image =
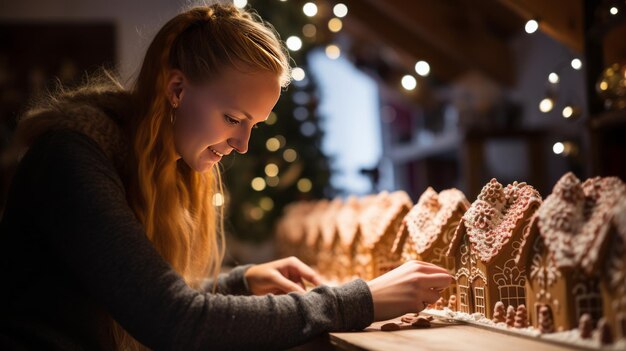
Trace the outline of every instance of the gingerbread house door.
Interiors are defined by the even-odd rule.
[[[576,282],[573,287],[571,296],[574,296],[575,318],[573,322],[577,322],[583,314],[587,313],[591,316],[595,325],[602,316],[602,299],[599,286],[599,280],[596,278],[588,278],[579,273],[575,275],[574,281]]]
[[[464,273],[460,273],[457,277],[458,297],[458,308],[457,306],[458,311],[470,314],[470,303],[469,299],[471,298],[469,283],[469,279],[468,275]]]
[[[471,284],[471,291],[473,303],[472,306],[472,313],[480,313],[486,316],[486,310],[485,287],[485,281],[480,276],[476,276],[473,280]]]

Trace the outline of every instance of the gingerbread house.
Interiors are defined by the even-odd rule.
[[[352,249],[359,226],[359,215],[376,197],[374,194],[358,198],[354,195],[347,198],[343,205],[338,211],[336,216],[337,238],[331,245],[330,253],[332,251],[333,259],[331,265],[327,273],[330,279],[334,279],[339,282],[348,280],[355,276],[354,269]]]
[[[624,335],[623,328],[625,309],[624,251],[622,245],[625,235],[619,235],[620,220],[624,215],[617,215],[618,201],[626,196],[624,184],[616,177],[587,179],[583,184],[573,173],[566,173],[555,185],[552,194],[548,196],[532,221],[531,229],[525,236],[521,250],[516,259],[528,273],[526,285],[528,293],[527,299],[532,325],[545,331],[561,331],[576,328],[582,315],[589,314],[595,324],[602,317],[608,317],[617,335]],[[539,310],[542,306],[552,318],[540,318]]]
[[[525,274],[524,270],[515,260],[516,255],[521,246],[525,231],[529,230],[532,217],[542,201],[537,190],[523,182],[515,182],[504,187],[494,178],[483,187],[477,199],[463,216],[456,230],[447,254],[454,259],[453,275],[455,279],[453,288],[457,294],[457,310],[466,313],[479,313],[492,319],[494,304],[499,300],[506,306],[510,305],[516,307],[526,303]]]
[[[300,254],[300,258],[309,265],[313,266],[317,266],[318,254],[321,249],[322,242],[321,231],[321,219],[326,209],[330,203],[330,201],[326,199],[320,199],[315,202],[309,213],[305,214],[304,223],[304,245]]]
[[[317,270],[331,280],[337,280],[337,276],[332,273],[332,263],[334,259],[331,249],[335,242],[339,240],[337,229],[337,213],[343,206],[343,201],[341,198],[337,197],[330,202],[323,213],[319,216],[320,234],[320,244],[317,262]]]
[[[299,201],[286,205],[283,211],[283,214],[276,224],[276,245],[278,253],[281,257],[284,257],[293,255],[299,257],[303,251],[305,234],[304,221],[306,215],[314,205],[314,202],[308,201]]]
[[[364,279],[371,279],[396,267],[402,262],[398,253],[391,250],[398,230],[403,219],[413,205],[411,199],[405,191],[395,191],[391,193],[383,191],[364,210],[359,217],[359,227],[352,247],[354,268],[357,276]]]
[[[404,218],[396,237],[392,250],[400,254],[402,261],[418,260],[432,263],[445,268],[452,272],[453,268],[452,260],[446,254],[455,231],[459,224],[463,215],[470,205],[463,193],[456,189],[447,189],[438,193],[429,186],[420,197],[417,203]],[[447,300],[450,295],[450,290],[446,289],[441,295]]]

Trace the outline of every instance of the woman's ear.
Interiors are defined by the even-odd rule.
[[[182,98],[184,94],[184,88],[187,82],[186,78],[183,72],[178,69],[172,69],[170,74],[166,88],[166,93],[170,100],[170,103],[174,106],[179,106],[181,102]]]

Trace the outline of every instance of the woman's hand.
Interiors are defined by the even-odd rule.
[[[255,295],[263,295],[271,293],[276,294],[283,294],[295,291],[303,293],[306,291],[303,279],[316,285],[322,284],[322,279],[313,269],[292,255],[291,257],[269,262],[264,264],[254,265],[247,270],[244,276],[247,281],[250,291]]]
[[[440,297],[440,292],[452,283],[452,277],[445,269],[429,263],[413,260],[405,263],[399,267],[372,280],[367,283],[372,295],[374,306],[374,320],[388,320],[407,313],[421,311],[429,304],[436,302]]]

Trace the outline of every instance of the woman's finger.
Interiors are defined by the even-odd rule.
[[[439,300],[441,296],[439,292],[431,289],[420,289],[420,294],[419,299],[420,297],[422,301],[418,301],[421,302],[425,302],[428,304],[432,304]]]
[[[304,288],[280,274],[276,274],[274,281],[274,283],[278,289],[279,289],[285,293],[294,292],[302,292],[302,293],[306,292]]]
[[[421,288],[425,288],[437,290],[443,289],[449,286],[453,279],[451,275],[447,273],[435,273],[433,274],[420,274],[418,281]]]
[[[301,261],[297,259],[292,261],[292,266],[297,272],[301,277],[311,282],[315,285],[322,285],[322,280],[318,273],[313,270],[312,268]]]

